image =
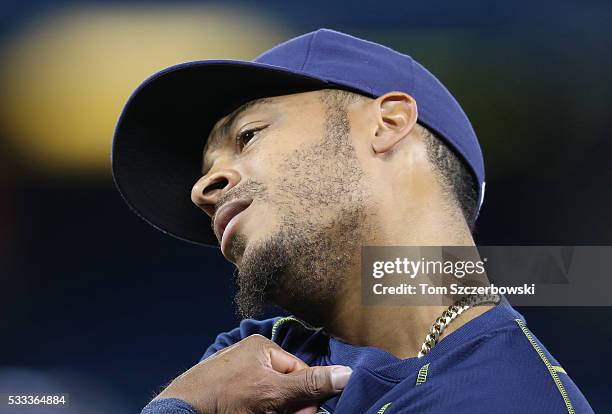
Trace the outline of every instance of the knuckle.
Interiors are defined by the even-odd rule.
[[[270,342],[267,338],[259,334],[251,334],[243,340],[247,343],[255,343],[253,344]]]
[[[264,358],[264,355],[266,355],[269,348],[273,348],[277,345],[267,338],[259,334],[253,334],[243,339],[245,346],[252,350],[257,351],[257,354]]]
[[[313,396],[319,396],[322,392],[322,388],[324,383],[324,379],[321,374],[321,371],[316,369],[308,369],[306,373],[304,381],[304,387],[307,394]]]

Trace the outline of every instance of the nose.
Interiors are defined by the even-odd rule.
[[[215,206],[220,197],[240,182],[240,175],[236,170],[230,169],[223,170],[208,174],[202,177],[196,182],[192,188],[191,195],[192,202],[202,209],[211,217],[215,214]]]

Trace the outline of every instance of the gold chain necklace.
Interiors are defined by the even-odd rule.
[[[467,309],[484,304],[494,303],[495,304],[499,303],[500,299],[500,295],[472,295],[463,297],[448,307],[434,323],[425,339],[420,351],[419,350],[418,358],[422,357],[430,351],[438,342],[440,337],[448,325]]]

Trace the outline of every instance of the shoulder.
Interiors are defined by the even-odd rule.
[[[281,317],[275,317],[263,320],[249,319],[242,320],[238,326],[230,330],[217,335],[214,342],[207,348],[200,360],[203,360],[218,351],[236,343],[245,338],[251,335],[258,334],[271,339],[271,334],[275,323],[283,318]]]
[[[263,320],[249,319],[242,320],[238,326],[229,331],[221,333],[217,336],[213,344],[208,347],[201,358],[202,361],[218,351],[234,344],[251,335],[258,334],[263,336],[273,341],[287,351],[299,356],[308,363],[306,360],[312,351],[313,344],[320,343],[317,339],[326,337],[320,334],[320,329],[315,328],[293,316],[279,316]]]
[[[491,339],[500,343],[493,347],[507,352],[500,352],[496,358],[489,358],[490,365],[498,372],[497,376],[505,376],[509,383],[506,388],[517,398],[524,398],[525,409],[529,408],[538,409],[543,412],[594,413],[585,397],[558,360],[554,357],[529,328],[523,318],[516,318],[514,328],[508,330],[498,338]],[[494,372],[489,372],[489,378],[495,376]]]
[[[432,360],[429,366],[429,380],[439,376],[448,386],[447,390],[461,395],[460,399],[469,402],[468,406],[480,406],[485,411],[492,408],[499,412],[500,407],[507,407],[508,412],[530,412],[553,413],[561,412],[576,413],[589,413],[593,412],[584,396],[561,365],[529,329],[520,314],[516,313],[517,317],[480,337],[464,348],[450,353],[448,361],[442,358],[441,365]]]

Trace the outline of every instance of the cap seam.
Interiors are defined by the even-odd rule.
[[[308,48],[304,61],[299,70],[302,71],[303,71],[310,57],[312,48],[312,44],[314,40],[314,38],[318,33],[315,32],[311,37],[309,40],[309,42],[307,48]]]

